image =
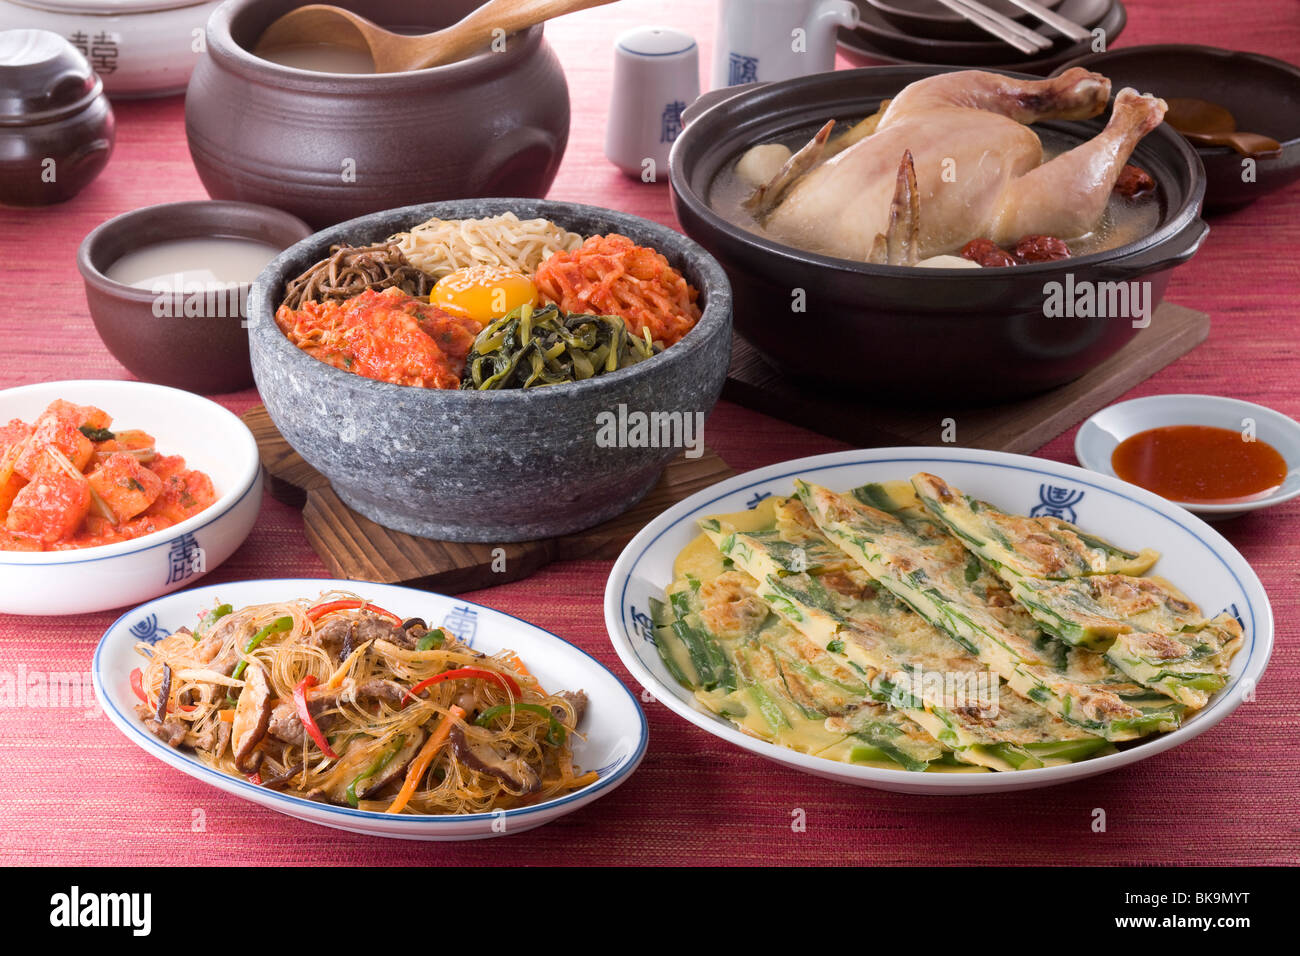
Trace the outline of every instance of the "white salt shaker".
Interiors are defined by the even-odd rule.
[[[605,154],[609,160],[627,174],[649,182],[667,182],[669,150],[682,129],[681,112],[700,94],[698,49],[695,39],[688,33],[665,27],[641,27],[622,33],[615,41],[615,67],[606,133]]]

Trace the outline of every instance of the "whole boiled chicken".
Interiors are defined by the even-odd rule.
[[[907,86],[891,101],[871,130],[850,132],[850,146],[830,138],[830,122],[745,204],[759,218],[767,235],[788,244],[829,255],[863,261],[911,264],[928,257],[955,252],[972,239],[987,238],[1007,246],[1030,234],[1070,239],[1086,235],[1099,225],[1115,183],[1138,141],[1164,119],[1165,101],[1127,88],[1116,96],[1112,117],[1099,135],[1044,163],[1042,143],[1027,124],[1046,119],[1085,119],[1101,114],[1110,97],[1109,79],[1076,67],[1055,78],[1027,81],[980,71],[960,71],[930,77]]]

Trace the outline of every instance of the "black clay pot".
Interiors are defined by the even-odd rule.
[[[405,73],[353,75],[311,72],[271,62],[249,53],[272,20],[302,4],[297,0],[229,0],[214,12],[207,27],[207,52],[192,75],[186,98],[186,130],[192,159],[211,197],[269,205],[292,213],[317,228],[396,206],[449,199],[500,196],[544,197],[552,183],[567,144],[570,114],[568,90],[561,63],[543,38],[541,25],[508,37],[503,52],[487,50],[458,63]],[[342,0],[339,4],[397,32],[429,32],[450,25],[479,4],[472,0],[419,4],[406,0]]]
[[[750,146],[816,125],[828,117],[861,118],[908,84],[953,68],[888,67],[828,73],[751,87],[687,113],[687,126],[670,153],[673,205],[683,230],[721,261],[733,284],[735,328],[779,371],[816,387],[849,390],[886,401],[998,401],[1036,393],[1075,379],[1111,356],[1140,331],[1131,318],[1071,317],[1049,314],[1084,283],[1145,283],[1134,289],[1153,310],[1162,298],[1173,268],[1191,258],[1209,231],[1199,214],[1205,187],[1204,171],[1194,150],[1173,130],[1163,126],[1144,137],[1132,160],[1150,172],[1160,185],[1162,210],[1158,228],[1140,241],[1108,251],[1063,261],[977,271],[872,265],[805,252],[739,229],[710,207],[706,197],[716,174]],[[1049,122],[1040,125],[1084,141],[1100,130],[1106,117],[1082,122]]]
[[[1194,45],[1160,44],[1124,48],[1082,57],[1060,66],[1058,73],[1077,65],[1110,76],[1115,89],[1129,86],[1164,97],[1193,97],[1218,103],[1233,113],[1239,129],[1273,137],[1283,145],[1281,155],[1256,160],[1252,170],[1245,169],[1241,155],[1229,147],[1192,144],[1205,167],[1207,179],[1205,205],[1207,212],[1220,213],[1241,208],[1300,179],[1300,67],[1259,54]]]

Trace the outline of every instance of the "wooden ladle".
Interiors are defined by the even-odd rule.
[[[421,35],[396,34],[353,12],[333,5],[313,4],[297,8],[275,20],[262,34],[254,51],[259,54],[276,49],[313,44],[329,44],[369,50],[377,73],[405,72],[459,61],[487,48],[496,37],[506,36],[562,15],[609,3],[615,0],[490,0],[453,25],[437,32]]]
[[[1185,137],[1197,144],[1230,146],[1243,156],[1254,158],[1269,158],[1280,154],[1282,145],[1271,137],[1236,130],[1236,119],[1230,111],[1221,105],[1199,98],[1166,98],[1168,109],[1164,120]]]

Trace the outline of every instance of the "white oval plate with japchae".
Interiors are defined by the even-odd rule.
[[[634,676],[665,706],[714,736],[789,767],[847,783],[904,793],[949,795],[1012,791],[1060,784],[1113,770],[1168,750],[1211,728],[1231,713],[1260,679],[1273,649],[1273,614],[1262,584],[1243,556],[1210,526],[1170,501],[1117,479],[1048,460],[976,449],[908,447],[856,450],[788,461],[727,479],[680,502],[647,525],[625,548],[610,574],[605,593],[605,622],[616,652]],[[1121,744],[1118,752],[1064,765],[1000,772],[958,773],[920,772],[840,762],[793,751],[750,736],[695,703],[693,692],[675,681],[657,652],[650,616],[650,599],[664,601],[664,589],[672,582],[674,558],[700,533],[697,520],[713,515],[747,510],[769,495],[792,495],[796,477],[842,492],[872,482],[904,480],[922,470],[937,475],[967,494],[1015,514],[1059,516],[1122,547],[1153,548],[1163,555],[1151,571],[1186,592],[1210,616],[1229,610],[1241,623],[1245,638],[1231,665],[1227,684],[1176,730]]]
[[[505,613],[456,598],[399,586],[325,579],[274,579],[220,584],[179,592],[151,601],[120,617],[105,633],[94,654],[93,671],[94,690],[111,721],[133,742],[168,765],[231,794],[311,823],[374,836],[433,841],[476,839],[522,832],[572,812],[612,791],[636,769],[646,750],[649,729],[639,704],[625,686],[595,658],[551,633]],[[170,747],[147,730],[134,710],[138,701],[131,687],[131,671],[146,662],[135,649],[138,642],[153,644],[182,626],[193,627],[200,614],[223,602],[237,608],[302,598],[313,599],[325,591],[349,590],[403,618],[420,617],[433,626],[443,626],[485,654],[512,649],[548,690],[585,690],[589,707],[573,741],[574,767],[598,772],[597,781],[571,793],[531,806],[464,815],[388,814],[328,804],[268,789],[205,765],[189,752]]]

